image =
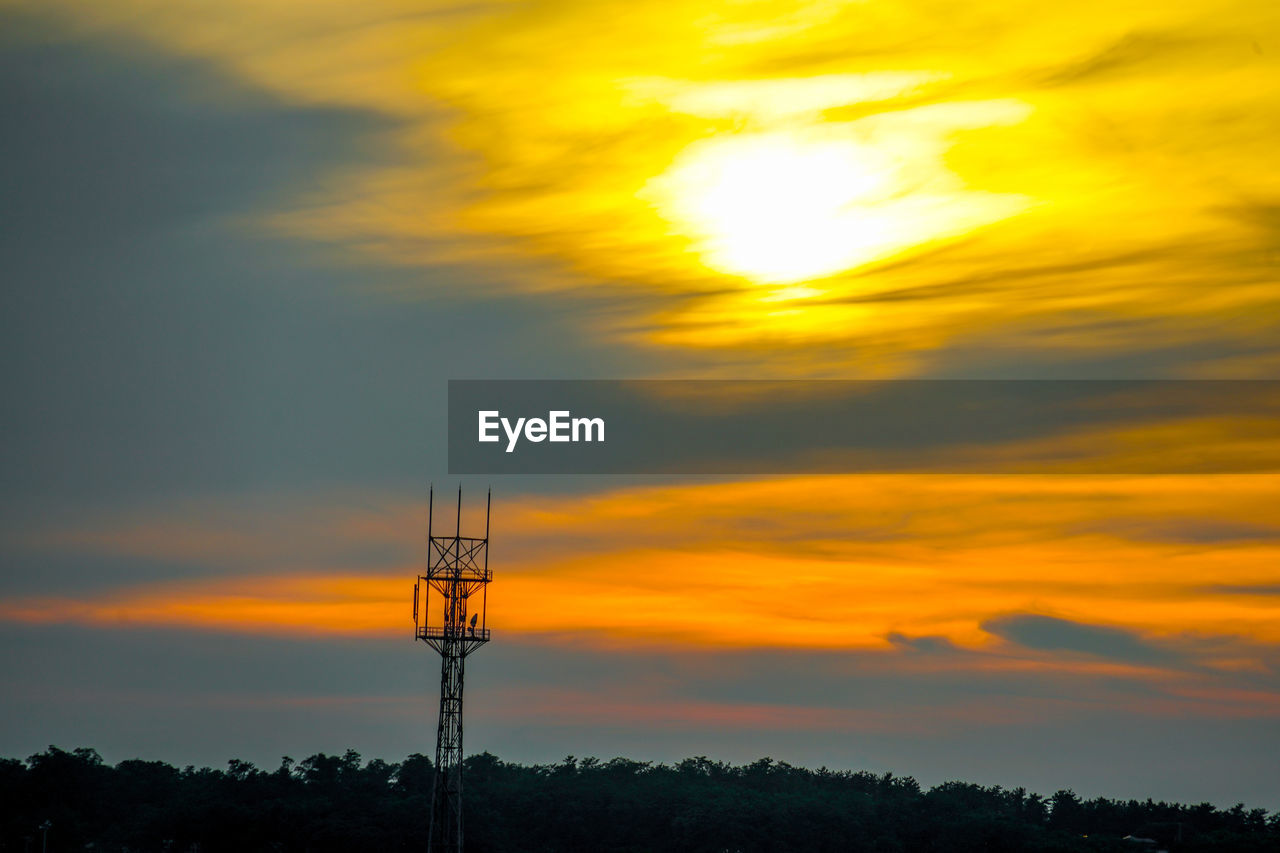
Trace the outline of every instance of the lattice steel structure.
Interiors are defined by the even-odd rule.
[[[419,575],[415,583],[413,608],[416,639],[422,640],[442,656],[439,716],[428,853],[460,853],[463,847],[462,792],[464,666],[466,657],[491,638],[486,625],[487,585],[493,578],[488,566],[489,523],[492,492],[486,498],[485,537],[461,537],[462,490],[459,486],[456,525],[453,535],[435,535],[433,528],[433,488],[429,497],[427,574]],[[433,625],[432,607],[438,607],[441,623]]]

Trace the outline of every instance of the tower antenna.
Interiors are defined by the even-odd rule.
[[[435,536],[432,528],[433,486],[429,492],[428,553],[426,573],[416,578],[414,596],[415,639],[422,640],[442,657],[439,716],[428,848],[429,853],[461,853],[463,842],[462,803],[463,721],[462,713],[465,658],[491,639],[487,624],[487,587],[493,576],[488,567],[489,519],[492,490],[486,500],[486,526],[483,538],[461,536],[462,489],[459,484],[456,526],[454,536]],[[432,606],[440,607],[440,624],[432,624]],[[474,611],[469,623],[466,617],[470,606]]]

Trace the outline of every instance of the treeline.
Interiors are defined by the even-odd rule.
[[[558,764],[528,766],[504,762],[487,753],[467,758],[464,774],[466,846],[469,853],[565,851],[636,853],[643,851],[806,851],[1155,851],[1280,851],[1280,816],[1255,809],[1080,798],[1066,790],[1046,798],[1021,790],[950,782],[925,790],[911,778],[849,771],[808,770],[765,759],[740,767],[696,757],[671,765],[625,760],[566,759]],[[0,851],[39,851],[46,831],[49,851],[298,851],[300,852],[425,850],[432,780],[431,760],[415,753],[402,762],[364,761],[352,750],[339,757],[320,754],[296,763],[286,757],[274,771],[231,760],[226,770],[171,766],[163,762],[131,760],[108,766],[92,749],[50,749],[26,760],[0,759]],[[1122,839],[1126,835],[1156,840],[1157,845]]]

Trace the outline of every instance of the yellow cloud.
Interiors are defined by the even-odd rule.
[[[722,352],[725,363],[778,374],[927,372],[942,349],[985,346],[987,352],[1045,349],[1070,357],[1215,343],[1233,376],[1266,371],[1275,334],[1274,200],[1280,193],[1271,150],[1280,128],[1276,86],[1280,10],[1263,1],[1127,5],[1081,0],[1028,14],[1024,5],[992,0],[948,8],[915,2],[811,3],[639,0],[623,3],[509,2],[476,6],[384,0],[367,3],[197,2],[50,0],[40,10],[57,9],[84,32],[111,31],[214,62],[255,85],[292,100],[377,110],[398,118],[397,161],[341,175],[272,218],[281,229],[374,254],[382,262],[507,264],[507,287],[545,291],[591,287],[644,297],[644,316],[602,318],[598,329],[638,345]]]

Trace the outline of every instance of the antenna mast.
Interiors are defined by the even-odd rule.
[[[491,639],[487,624],[487,585],[493,578],[488,566],[489,521],[492,491],[486,501],[486,524],[484,538],[461,537],[462,490],[459,485],[455,534],[437,537],[433,530],[433,486],[429,492],[427,574],[419,575],[415,583],[413,611],[416,637],[442,656],[439,716],[428,853],[461,853],[463,847],[462,792],[464,663],[467,656]],[[439,620],[432,620],[432,607],[438,608]]]

